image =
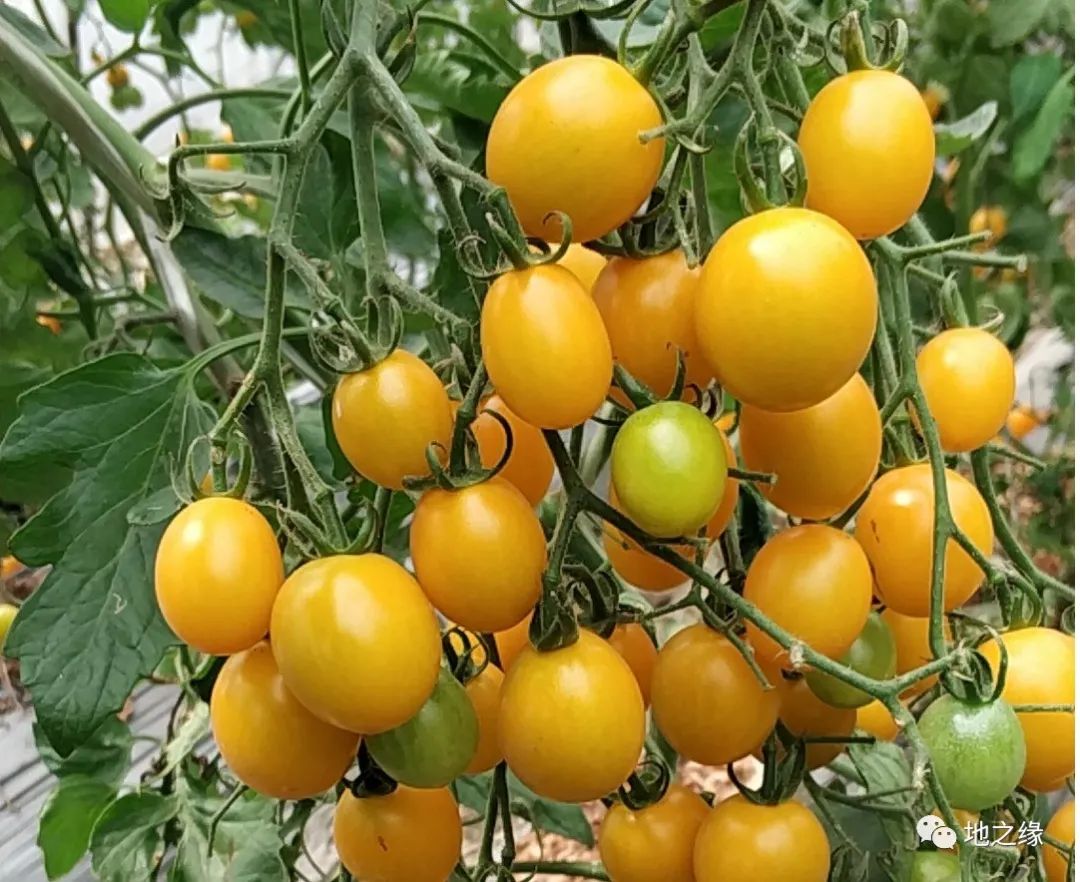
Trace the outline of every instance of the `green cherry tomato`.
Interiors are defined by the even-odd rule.
[[[697,408],[682,402],[664,401],[639,410],[628,418],[617,434],[612,453],[612,482],[621,507],[632,520],[645,530],[657,536],[668,537],[692,534],[707,522],[717,509],[724,494],[727,471],[727,456],[723,439],[710,420]]]
[[[961,882],[961,868],[959,859],[956,855],[941,851],[923,851],[915,853],[909,878],[909,882]]]
[[[879,614],[875,612],[870,615],[856,640],[839,661],[859,673],[876,680],[884,680],[895,676],[897,665],[897,652],[895,640],[892,633]],[[873,696],[830,675],[814,670],[806,674],[807,683],[816,696],[832,706],[846,708],[857,708],[872,702]]]
[[[946,797],[953,807],[978,812],[998,804],[1019,784],[1025,768],[1026,751],[1022,727],[1012,707],[1001,699],[978,705],[965,703],[947,693],[935,700],[924,712],[918,724]]]
[[[19,609],[10,603],[0,603],[0,651],[2,651],[8,633]]]
[[[445,668],[440,670],[439,678],[432,694],[414,717],[394,729],[365,738],[370,754],[382,768],[399,782],[416,788],[435,788],[445,786],[465,771],[472,759],[478,745],[479,727],[475,711],[463,686]]]

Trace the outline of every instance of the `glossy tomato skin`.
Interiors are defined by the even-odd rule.
[[[994,439],[1004,426],[1013,403],[1015,392],[1015,371],[1012,357],[1006,346],[992,334],[979,328],[952,328],[933,337],[920,352],[917,359],[917,375],[946,452],[961,453],[973,450]]]
[[[882,429],[879,411],[872,392],[860,374],[854,374],[841,388],[823,401],[809,408],[783,413],[771,412],[749,405],[742,407],[739,424],[739,444],[747,469],[776,475],[776,483],[759,487],[767,499],[787,514],[804,519],[823,520],[834,517],[849,508],[869,486],[876,474],[881,451]]]
[[[816,95],[807,110],[797,139],[805,161],[808,184],[807,206],[838,220],[858,239],[869,239],[892,233],[912,217],[926,196],[933,174],[935,139],[932,119],[918,90],[907,79],[885,70],[864,70],[849,72],[831,81]]]
[[[504,672],[508,671],[521,652],[529,643],[529,633],[532,617],[531,615],[517,625],[494,634],[495,641],[499,656],[499,666]]]
[[[877,321],[877,284],[865,254],[848,232],[830,217],[801,208],[780,208],[751,215],[730,227],[713,247],[705,263],[694,306],[696,334],[706,362],[728,392],[741,402],[771,411],[794,411],[817,405],[841,388],[856,372],[870,348]]]
[[[290,575],[275,601],[271,624],[271,641],[274,655],[288,688],[317,716],[341,728],[366,734],[383,732],[401,724],[418,712],[436,685],[442,652],[438,622],[417,581],[395,561],[378,554],[332,556],[309,562]]]
[[[541,428],[560,429],[573,427],[589,419],[604,401],[610,385],[613,365],[610,343],[597,306],[571,271],[557,265],[543,265],[504,273],[490,287],[482,307],[480,329],[482,354],[495,390],[513,411],[528,423]]]
[[[500,747],[512,771],[535,793],[556,801],[581,802],[599,798],[618,788],[629,776],[639,759],[645,736],[644,704],[633,672],[614,648],[595,634],[582,629],[575,644],[549,652],[540,652],[531,646],[524,648],[507,674],[503,689],[498,725]]]
[[[888,679],[895,675],[897,664],[896,644],[891,631],[878,613],[872,612],[859,635],[839,661],[858,673],[880,681]],[[807,683],[814,694],[827,703],[837,707],[858,708],[870,703],[873,699],[871,695],[832,676],[816,670],[806,672]]]
[[[459,859],[462,840],[462,827],[457,804],[448,788],[416,789],[400,786],[390,794],[357,799],[348,789],[340,796],[334,816],[333,831],[334,842],[342,863],[357,882],[445,882]]]
[[[1008,665],[1002,697],[1012,705],[1051,704],[1072,704],[1075,700],[1075,637],[1049,628],[1033,627],[1004,633],[1000,636],[1008,654]],[[1063,712],[1018,713],[1025,740],[1027,759],[1021,784],[1026,788],[1041,792],[1057,790],[1064,786],[1064,779],[1075,772],[1075,714]],[[980,651],[988,660],[993,670],[997,671],[1001,653],[997,641],[991,640],[981,646]]]
[[[651,683],[658,655],[657,649],[649,635],[639,623],[624,623],[617,626],[608,639],[609,643],[627,663],[634,675],[639,687],[645,707],[649,707],[651,696]]]
[[[608,262],[607,258],[597,252],[593,251],[578,243],[572,242],[566,252],[558,261],[560,265],[571,271],[587,291],[591,292],[597,278]],[[552,250],[556,249],[558,245],[552,245]]]
[[[798,802],[788,801],[773,805],[756,805],[741,795],[734,795],[714,806],[700,828],[694,850],[694,882],[761,882],[767,880],[790,882],[826,882],[829,873],[830,849],[826,833],[812,812]]]
[[[1076,827],[1075,816],[1075,800],[1070,799],[1061,806],[1051,818],[1046,827],[1046,835],[1070,846],[1074,844]],[[1065,882],[1070,876],[1068,872],[1068,862],[1067,857],[1049,844],[1042,846],[1042,855],[1048,882]]]
[[[762,744],[777,722],[781,696],[777,689],[764,689],[738,650],[727,638],[700,623],[683,629],[664,644],[658,657],[652,683],[653,718],[663,735],[681,755],[701,763],[723,765],[748,755]]]
[[[891,470],[876,480],[857,516],[855,536],[865,551],[873,567],[878,596],[891,609],[908,616],[929,617],[933,537],[933,480],[929,464],[924,463]],[[993,527],[988,508],[976,489],[968,480],[952,470],[946,470],[946,484],[951,513],[958,526],[985,555],[989,556],[993,547]],[[983,582],[983,573],[976,563],[954,540],[949,539],[945,558],[944,609],[949,612],[967,601]]]
[[[693,872],[693,854],[695,840],[702,822],[709,813],[709,807],[700,796],[678,783],[673,783],[658,802],[635,811],[618,802],[607,812],[601,825],[598,842],[602,862],[612,882],[695,882]]]
[[[929,618],[913,617],[905,616],[890,609],[882,609],[881,614],[882,620],[891,631],[897,651],[897,674],[904,674],[928,663],[934,659],[929,640]],[[904,696],[909,697],[920,694],[932,686],[938,679],[938,675],[932,675],[919,681],[905,692]],[[946,640],[950,638],[950,629],[946,620],[945,629]]]
[[[482,669],[480,673],[465,684],[465,690],[476,716],[478,724],[478,738],[476,748],[464,773],[468,774],[479,774],[493,768],[503,758],[498,743],[498,718],[504,674],[498,667],[489,663]]]
[[[493,415],[483,411],[492,411],[505,419],[511,427],[512,448],[508,459],[497,476],[516,486],[535,509],[548,490],[555,468],[553,459],[540,430],[517,416],[498,395],[491,397],[482,404],[481,411],[471,426],[478,445],[481,462],[485,468],[492,468],[499,463],[506,449],[507,440],[504,428]]]
[[[592,55],[573,55],[547,63],[530,73],[513,88],[494,116],[486,147],[486,172],[492,183],[505,188],[527,235],[558,241],[563,230],[558,219],[547,215],[558,210],[570,216],[575,243],[599,238],[629,220],[650,193],[659,176],[665,149],[661,138],[642,145],[638,134],[661,125],[662,117],[654,100],[629,72],[610,59]]]
[[[446,490],[437,487],[426,491],[417,504],[410,531],[410,549],[418,581],[433,605],[446,617],[471,631],[488,632],[503,630],[516,624],[527,616],[540,597],[541,579],[547,561],[546,542],[540,521],[524,496],[512,485],[497,477],[462,489]]]
[[[688,577],[676,567],[644,550],[641,546],[609,524],[603,526],[602,543],[604,551],[615,572],[625,581],[644,592],[664,592],[685,583]],[[694,558],[691,546],[680,545],[669,546],[688,559]]]
[[[780,721],[792,735],[805,738],[830,738],[841,739],[849,737],[854,730],[857,718],[856,710],[851,708],[837,708],[823,702],[810,689],[804,677],[793,681],[783,681],[779,688],[780,694]],[[845,743],[824,741],[806,743],[806,767],[811,770],[825,766],[844,751]]]
[[[636,524],[656,536],[673,537],[692,534],[707,523],[719,507],[726,488],[727,456],[723,438],[706,416],[692,405],[674,401],[662,401],[637,411],[628,418],[619,430],[612,450],[611,469],[612,485],[623,509]]]
[[[924,851],[915,853],[912,862],[910,882],[961,882],[961,866],[959,860],[955,855],[939,851]]]
[[[250,648],[266,635],[275,598],[285,578],[282,558],[273,529],[257,509],[244,501],[226,497],[205,497],[186,506],[169,524],[161,539],[155,559],[155,594],[166,623],[181,640],[202,652],[223,656]]]
[[[885,705],[880,701],[875,699],[857,709],[856,728],[865,732],[882,741],[892,742],[899,733],[899,726]]]
[[[869,616],[873,590],[870,566],[859,545],[842,531],[823,525],[802,525],[774,534],[756,555],[747,573],[744,596],[775,622],[814,649],[832,658],[839,659],[861,633]],[[785,666],[789,663],[786,650],[752,624],[748,624],[747,639],[764,663],[773,666]]]
[[[405,477],[427,475],[430,471],[426,456],[427,448],[433,444],[449,449],[452,432],[451,404],[441,381],[431,368],[417,356],[403,349],[398,349],[369,370],[345,375],[335,390],[332,403],[332,423],[335,436],[345,456],[356,471],[376,483],[394,490],[402,489]]]
[[[272,798],[293,800],[312,798],[334,786],[344,775],[355,758],[359,742],[358,735],[330,725],[314,716],[288,690],[274,660],[269,643],[262,641],[249,649],[231,656],[224,664],[214,685],[210,703],[211,723],[215,741],[226,763],[240,781],[257,791]]]

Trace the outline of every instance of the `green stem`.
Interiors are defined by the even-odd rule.
[[[301,108],[303,112],[309,111],[311,104],[311,85],[301,19],[299,0],[289,0],[289,11],[294,53],[298,74],[301,99]]]
[[[135,138],[142,140],[174,116],[194,107],[219,101],[223,102],[236,98],[289,98],[293,93],[286,90],[249,87],[251,88],[224,88],[186,97],[164,108],[141,123],[133,132]]]

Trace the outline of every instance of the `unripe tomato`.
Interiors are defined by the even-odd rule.
[[[317,716],[343,729],[368,734],[383,732],[405,722],[420,710],[436,685],[442,654],[439,627],[434,613],[416,580],[396,562],[378,553],[355,556],[337,555],[309,562],[292,573],[283,586],[274,605],[271,626],[271,642],[274,655],[288,688]]]
[[[357,799],[348,789],[341,794],[334,816],[333,839],[342,863],[357,882],[445,882],[459,860],[462,838],[462,827],[457,804],[448,789],[415,789],[400,785],[391,794]]]
[[[723,234],[707,258],[695,298],[695,322],[698,341],[706,361],[725,389],[741,402],[772,411],[793,411],[819,404],[842,387],[858,369],[870,347],[877,321],[876,283],[869,262],[856,240],[832,218],[799,207],[764,211],[741,220]]]
[[[658,655],[656,647],[646,631],[640,624],[635,623],[619,624],[608,638],[609,643],[627,663],[634,675],[639,687],[645,707],[650,705],[652,679]]]
[[[991,441],[1004,426],[1013,402],[1015,391],[1015,372],[1012,356],[1003,343],[990,333],[978,328],[952,328],[933,337],[920,352],[917,359],[917,375],[939,433],[943,449],[952,453],[968,452]]]
[[[540,430],[517,416],[497,394],[482,404],[481,411],[471,426],[477,442],[481,461],[484,468],[493,468],[503,456],[507,442],[505,430],[495,417],[482,411],[492,411],[503,417],[511,427],[512,448],[508,459],[497,476],[516,486],[535,509],[548,490],[555,468],[553,458]]]
[[[719,507],[726,488],[727,460],[724,440],[708,418],[700,410],[684,402],[662,401],[633,413],[618,430],[612,451],[611,472],[612,486],[628,516],[646,531],[661,537],[675,537],[694,533],[711,519]]]
[[[858,513],[854,535],[863,548],[873,568],[878,597],[891,609],[907,616],[929,617],[933,542],[934,499],[932,471],[929,464],[923,463],[892,470],[878,478]],[[987,505],[973,485],[957,472],[946,469],[946,485],[950,511],[959,529],[988,557],[993,547],[993,526]],[[945,558],[944,611],[951,611],[966,602],[983,582],[984,576],[978,564],[951,538],[947,544]]]
[[[543,653],[530,646],[524,647],[504,681],[498,724],[500,746],[511,770],[537,795],[562,802],[583,802],[599,798],[618,788],[631,774],[639,759],[645,736],[645,709],[635,675],[616,650],[595,634],[583,629],[574,645]]]
[[[967,704],[947,693],[935,700],[923,713],[918,723],[943,791],[950,805],[978,813],[1003,801],[1020,782],[1025,766],[1024,734],[1016,715],[1008,703],[1001,699],[979,705]]]
[[[487,664],[480,673],[465,684],[465,690],[477,718],[479,729],[478,739],[475,751],[465,771],[466,774],[479,774],[493,768],[503,758],[498,743],[498,717],[504,673],[493,664]]]
[[[857,709],[856,728],[865,732],[882,741],[892,742],[899,733],[899,726],[886,706],[880,700],[874,700]]]
[[[1075,843],[1075,800],[1070,799],[1057,810],[1048,823],[1045,831],[1047,835],[1069,846]],[[1049,844],[1044,844],[1041,851],[1048,882],[1065,882],[1069,878],[1067,857]]]
[[[826,882],[829,873],[830,849],[828,838],[821,824],[812,812],[800,803],[787,801],[774,805],[758,805],[738,793],[721,802],[712,809],[700,828],[694,850],[694,882],[761,882],[766,879],[781,882]]]
[[[410,549],[418,581],[433,605],[451,620],[468,629],[480,632],[502,631],[525,619],[540,597],[542,575],[547,562],[546,541],[540,521],[524,496],[512,485],[497,477],[459,490],[429,489],[417,504],[410,532]]]
[[[512,627],[494,634],[495,641],[499,656],[499,665],[504,672],[508,671],[521,652],[529,643],[529,633],[532,617],[531,615]]]
[[[587,421],[604,401],[610,385],[613,366],[610,343],[597,306],[571,272],[557,265],[544,265],[504,273],[490,287],[481,310],[480,333],[483,358],[497,393],[517,415],[537,427],[554,429],[568,428]]]
[[[871,612],[859,636],[839,660],[856,672],[879,681],[888,679],[896,674],[897,654],[896,644],[891,632],[878,613]],[[832,676],[817,670],[811,670],[806,673],[806,680],[812,692],[827,703],[837,707],[860,708],[874,700],[871,695]]]
[[[853,504],[875,477],[881,452],[882,428],[880,416],[874,396],[861,375],[855,374],[839,390],[818,404],[805,409],[783,413],[770,412],[750,405],[742,406],[739,425],[740,449],[748,469],[777,475],[772,486],[759,485],[764,496],[785,513],[801,518],[823,520],[836,516]]]
[[[1075,700],[1075,640],[1073,636],[1049,628],[1032,627],[1001,634],[1009,658],[1002,698],[1012,705],[1055,704],[1072,704]],[[1021,784],[1027,789],[1044,792],[1060,789],[1075,769],[1075,715],[1067,712],[1018,713],[1026,746],[1027,760]],[[992,640],[982,645],[979,651],[987,658],[993,670],[997,671],[1001,653],[996,641]]]
[[[791,734],[798,737],[816,739],[820,738],[845,739],[850,737],[856,725],[857,715],[855,709],[834,707],[822,701],[812,692],[804,677],[793,681],[783,680],[780,687],[780,721]],[[806,743],[805,750],[807,768],[811,770],[825,766],[847,749],[844,741]]]
[[[0,652],[2,652],[7,635],[15,619],[19,608],[9,603],[0,603]]]
[[[957,856],[941,851],[923,851],[915,853],[912,859],[911,871],[908,882],[961,882],[961,865]]]
[[[828,215],[843,224],[857,239],[869,239],[889,234],[903,225],[915,214],[928,191],[933,174],[935,138],[931,116],[918,90],[902,76],[885,70],[855,70],[829,82],[813,99],[800,126],[798,141],[805,163],[808,183],[807,206]]]
[[[155,593],[163,616],[177,637],[200,651],[220,656],[250,648],[266,635],[275,598],[285,577],[282,558],[273,529],[256,508],[241,500],[225,497],[207,497],[187,505],[170,523],[161,538],[155,561]]]
[[[429,445],[435,444],[449,450],[453,430],[450,401],[441,381],[432,369],[418,357],[404,349],[397,349],[371,369],[343,376],[333,394],[332,423],[335,436],[349,463],[364,477],[390,489],[402,489],[405,477],[427,475],[430,471],[426,455]]]
[[[969,233],[973,234],[988,231],[992,234],[985,243],[981,243],[985,247],[990,247],[999,241],[1005,236],[1008,226],[1008,217],[1003,207],[999,205],[981,205],[972,215],[969,221]]]
[[[842,531],[823,525],[803,525],[782,531],[769,539],[754,558],[747,573],[744,596],[777,624],[814,649],[834,659],[841,658],[863,630],[870,612],[873,589],[870,566],[857,543]],[[775,666],[790,664],[787,652],[755,625],[747,624],[747,639],[764,663]]]
[[[549,62],[529,74],[514,87],[498,109],[489,132],[486,149],[486,172],[492,183],[505,188],[527,235],[553,240],[560,239],[561,225],[550,213],[558,210],[569,216],[575,243],[599,238],[629,220],[650,193],[658,178],[665,154],[662,138],[643,144],[638,135],[663,123],[660,111],[650,94],[629,72],[612,60],[595,55],[573,55]]]
[[[578,243],[571,243],[562,258],[558,259],[558,264],[571,271],[578,279],[586,290],[591,292],[597,278],[608,262],[605,256],[589,249]],[[558,246],[552,245],[553,250]]]
[[[215,741],[226,763],[240,781],[257,791],[272,798],[293,800],[312,798],[332,787],[341,779],[354,760],[359,742],[357,734],[333,726],[319,719],[303,706],[286,687],[267,642],[261,641],[251,648],[230,657],[223,666],[214,684],[210,702],[211,723]]]
[[[700,827],[710,809],[700,796],[678,783],[672,783],[658,802],[635,811],[620,803],[613,805],[606,814],[600,827],[598,845],[602,862],[612,882],[694,882],[693,862],[694,844]]]
[[[934,656],[930,647],[929,635],[930,619],[905,616],[890,609],[883,609],[880,614],[882,619],[892,634],[897,650],[897,674],[904,674],[928,663],[933,660]],[[938,675],[931,675],[924,678],[904,692],[904,696],[911,697],[920,694],[930,688],[938,679]],[[946,618],[944,631],[947,640],[951,638],[951,629]]]
[[[726,637],[699,623],[683,629],[665,643],[658,657],[652,683],[653,719],[663,735],[682,756],[711,765],[724,765],[749,754],[761,745],[774,727],[779,713],[780,695],[778,690],[764,688],[745,659]]]
[[[258,21],[258,17],[252,10],[239,10],[235,15],[234,19],[237,25],[241,30],[245,30],[255,25]]]

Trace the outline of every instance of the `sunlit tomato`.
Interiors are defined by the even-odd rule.
[[[357,734],[333,726],[319,719],[303,706],[286,687],[268,643],[264,641],[231,657],[224,664],[214,685],[210,703],[211,723],[215,741],[228,766],[240,781],[257,791],[273,798],[295,800],[315,797],[335,785],[343,776],[355,758],[359,740]]]
[[[504,672],[508,671],[521,652],[529,643],[529,633],[532,617],[531,615],[512,627],[495,633],[494,637],[499,656],[499,665]]]
[[[656,647],[643,627],[638,623],[619,624],[608,638],[609,644],[616,649],[627,663],[637,680],[645,706],[649,706],[651,694],[651,684],[658,654]]]
[[[272,649],[287,686],[305,706],[322,719],[347,730],[368,734],[382,732],[401,724],[418,712],[435,687],[441,659],[441,641],[436,617],[416,580],[396,562],[377,553],[356,556],[338,555],[312,561],[297,569],[285,582],[274,605],[271,626]]]
[[[480,413],[471,426],[477,442],[482,463],[485,468],[493,468],[503,456],[507,442],[505,430],[495,417],[482,411],[493,411],[510,423],[512,447],[508,460],[499,473],[500,477],[517,487],[534,508],[548,491],[554,471],[554,461],[540,430],[517,416],[499,396],[493,396],[482,404]]]
[[[0,603],[0,652],[2,652],[7,635],[15,619],[18,612],[18,607],[9,603]]]
[[[623,509],[634,522],[655,536],[670,537],[692,534],[709,521],[718,509],[726,488],[727,456],[723,437],[700,410],[684,402],[662,401],[633,413],[618,430],[612,451],[611,470],[612,485]]]
[[[881,701],[875,700],[857,709],[856,728],[865,732],[882,741],[893,741],[899,733],[899,726],[888,709]]]
[[[861,240],[890,234],[908,221],[916,213],[930,187],[935,155],[935,136],[931,116],[918,90],[902,76],[885,70],[862,70],[846,73],[827,84],[814,98],[806,112],[797,139],[805,162],[808,185],[807,205],[836,219]]]
[[[416,355],[399,348],[369,370],[346,375],[341,379],[333,395],[332,422],[335,436],[344,454],[355,469],[366,478],[391,489],[401,489],[405,477],[427,475],[430,471],[426,455],[427,448],[433,444],[449,449],[452,433],[451,407],[447,393],[435,372]]]
[[[273,529],[257,509],[243,501],[227,497],[207,497],[185,507],[169,524],[161,539],[155,561],[155,593],[163,616],[175,634],[184,642],[203,652],[220,655],[231,654],[251,647],[266,635],[275,598],[284,579],[282,558]]]
[[[1007,231],[1008,223],[1008,217],[1003,207],[999,205],[984,205],[976,209],[969,221],[969,232],[973,234],[986,231],[990,231],[990,236],[983,245],[989,247],[995,244],[1003,238]]]
[[[769,412],[750,405],[742,406],[739,425],[739,444],[747,469],[777,475],[773,486],[759,485],[765,497],[788,515],[820,521],[836,516],[853,504],[875,477],[881,452],[882,429],[879,411],[872,393],[861,375],[855,374],[837,392],[818,404],[805,409],[783,413]]]
[[[933,337],[920,352],[917,359],[918,381],[924,392],[945,451],[957,453],[970,451],[992,440],[1003,427],[1012,405],[1015,391],[1015,374],[1012,356],[1004,344],[990,333],[978,328],[952,328]]]
[[[850,737],[856,725],[857,714],[855,709],[833,707],[820,700],[810,689],[804,677],[796,680],[784,680],[780,686],[780,721],[792,735],[809,739],[845,739]],[[842,753],[847,746],[844,742],[815,741],[806,744],[806,756],[807,768],[812,770],[826,765]]]
[[[915,853],[912,858],[911,872],[907,882],[961,882],[961,867],[959,859],[953,854],[937,851],[924,851]]]
[[[694,882],[759,882],[766,879],[787,882],[826,882],[829,873],[830,849],[828,838],[821,824],[812,812],[800,803],[787,801],[774,805],[757,805],[737,793],[713,807],[699,830],[694,853]]]
[[[876,480],[857,515],[855,537],[864,549],[873,569],[878,596],[889,608],[908,616],[927,617],[930,613],[934,507],[933,480],[930,464],[923,463],[891,470]],[[951,513],[959,529],[988,557],[993,546],[993,526],[987,505],[973,485],[958,473],[946,469],[946,489]],[[950,537],[945,554],[944,608],[948,612],[967,601],[983,582],[983,573],[977,563]]]
[[[477,718],[479,729],[479,735],[475,752],[465,771],[468,774],[477,774],[490,770],[503,758],[498,743],[498,717],[504,673],[493,664],[487,664],[480,673],[465,684],[465,690]]]
[[[695,323],[698,342],[707,363],[726,390],[742,402],[770,411],[792,411],[816,405],[840,389],[855,373],[869,350],[877,320],[876,282],[865,254],[852,236],[830,217],[798,207],[762,211],[738,222],[724,233],[708,255],[695,298]]]
[[[451,620],[468,629],[483,632],[503,630],[523,620],[540,598],[541,578],[547,561],[546,542],[542,526],[531,506],[517,488],[497,477],[459,490],[429,489],[417,504],[410,531],[410,549],[418,581],[433,605]]]
[[[1005,427],[1009,435],[1018,440],[1023,440],[1033,431],[1046,423],[1045,415],[1036,410],[1029,405],[1019,405],[1008,412],[1005,423]]]
[[[629,776],[639,759],[645,736],[645,709],[635,676],[618,652],[594,633],[582,629],[575,644],[545,653],[530,646],[524,647],[504,681],[498,724],[500,746],[511,770],[538,795],[563,802],[582,802],[601,797],[618,788]]]
[[[1033,627],[1001,634],[1009,659],[1002,697],[1013,706],[1041,704],[1072,704],[1075,700],[1075,640],[1073,636],[1045,627]],[[1025,788],[1044,792],[1060,789],[1075,769],[1075,715],[1067,712],[1023,712],[1018,714],[1026,745],[1027,761],[1021,783]],[[1000,661],[1000,649],[996,641],[991,640],[981,646],[980,650],[996,672]]]
[[[891,678],[896,673],[897,659],[896,643],[889,628],[878,613],[871,613],[859,635],[839,661],[856,672],[879,681]],[[811,670],[806,673],[807,683],[816,696],[832,706],[857,708],[868,704],[873,700],[871,695],[832,676],[817,670]]]
[[[694,882],[693,861],[694,843],[702,822],[709,813],[709,807],[700,796],[680,784],[672,783],[658,802],[635,811],[618,802],[606,814],[600,828],[598,843],[601,859],[612,882]]]
[[[529,74],[514,87],[498,109],[491,126],[486,147],[486,173],[492,182],[506,189],[512,205],[527,234],[553,241],[560,239],[561,225],[550,213],[558,210],[569,216],[576,243],[599,238],[629,220],[650,193],[659,176],[665,152],[662,138],[643,144],[638,135],[662,124],[661,112],[647,90],[629,72],[610,59],[592,55],[573,55],[547,63]]]
[[[597,278],[608,262],[606,257],[577,243],[571,243],[563,257],[559,259],[558,264],[570,270],[578,279],[587,291],[591,291]],[[553,245],[553,249],[557,247]]]
[[[882,620],[892,633],[897,651],[897,674],[903,674],[929,663],[934,657],[930,647],[929,636],[930,619],[926,618],[905,616],[890,609],[884,609],[881,613]],[[909,688],[905,694],[909,696],[920,694],[933,685],[938,679],[938,675],[930,675]],[[946,621],[945,630],[946,639],[950,638],[950,630]]]
[[[571,272],[557,265],[544,265],[504,273],[491,286],[482,306],[480,334],[483,358],[496,391],[518,416],[537,427],[556,429],[573,427],[589,419],[603,402],[610,386],[613,366],[610,343],[596,304]]]
[[[1045,834],[1071,847],[1075,840],[1075,801],[1071,799],[1059,808],[1051,818],[1046,827]],[[1048,882],[1065,882],[1069,878],[1067,857],[1051,845],[1045,844],[1042,848],[1042,856]]]
[[[861,549],[851,537],[839,530],[823,525],[803,525],[776,533],[758,552],[748,570],[744,592],[745,597],[778,625],[814,649],[832,658],[840,658],[861,633],[869,615],[873,591],[870,567]],[[747,639],[766,664],[788,664],[787,652],[754,625],[748,624]]]
[[[779,690],[764,688],[745,659],[728,639],[703,624],[695,624],[683,629],[664,644],[658,657],[652,683],[653,718],[657,726],[678,753],[690,759],[711,765],[723,765],[747,755],[761,745],[776,723],[780,705]]]
[[[416,789],[400,786],[388,795],[356,798],[348,789],[341,794],[334,816],[333,839],[342,863],[357,882],[445,882],[459,859],[462,840],[462,827],[457,804],[448,788]]]

